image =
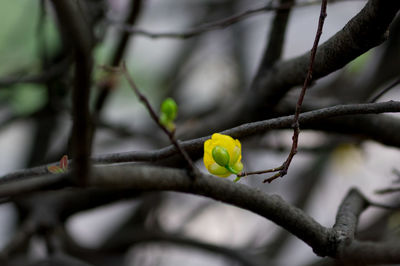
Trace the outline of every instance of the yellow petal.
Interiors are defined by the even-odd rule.
[[[235,140],[231,137],[227,135],[223,135],[218,133],[216,133],[212,135],[212,142],[213,146],[214,146],[218,145],[224,147],[228,152],[231,158],[232,158],[234,149],[236,145]]]
[[[203,161],[206,168],[208,169],[211,164],[215,163],[213,158],[212,157],[212,144],[211,139],[206,141],[205,140],[204,147],[204,154]]]
[[[230,162],[230,165],[234,165],[236,162],[240,161],[241,157],[241,149],[237,146],[235,146],[233,150],[231,158],[232,158]]]
[[[205,141],[204,144],[204,151],[205,153],[209,153],[211,156],[211,154],[213,147],[212,143],[212,139],[209,139]]]

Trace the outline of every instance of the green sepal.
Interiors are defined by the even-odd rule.
[[[242,177],[243,176],[238,176],[234,179],[233,183],[234,181],[235,183],[239,181]]]
[[[215,162],[219,165],[228,169],[229,171],[229,163],[230,157],[228,151],[223,147],[219,146],[215,146],[212,151],[212,156]]]

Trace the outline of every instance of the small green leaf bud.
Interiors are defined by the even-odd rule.
[[[175,101],[171,98],[167,98],[162,102],[161,109],[161,115],[165,115],[167,121],[171,122],[176,118],[177,114],[178,107]]]

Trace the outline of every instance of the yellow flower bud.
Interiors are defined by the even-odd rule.
[[[232,174],[239,174],[243,169],[243,165],[241,162],[241,145],[240,141],[229,136],[217,133],[214,133],[210,139],[204,142],[204,156],[203,158],[204,164],[207,169],[211,174],[216,175],[220,177],[227,177]]]

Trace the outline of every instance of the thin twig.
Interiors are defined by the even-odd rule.
[[[160,120],[158,115],[152,107],[147,98],[140,92],[135,83],[133,79],[129,74],[128,70],[127,70],[125,62],[123,62],[121,67],[122,73],[125,77],[139,99],[145,106],[149,113],[151,117],[169,138],[171,142],[178,151],[184,158],[187,164],[189,172],[191,177],[195,177],[196,169],[193,162],[185,150],[181,146],[176,138],[175,140],[174,130],[172,131],[168,130],[164,125],[160,123]]]
[[[167,38],[186,39],[191,38],[210,31],[218,29],[223,29],[239,22],[254,15],[260,14],[264,12],[270,11],[283,10],[287,10],[293,7],[303,7],[312,5],[316,4],[320,2],[320,0],[313,0],[305,2],[294,4],[285,4],[277,6],[273,6],[272,1],[265,5],[259,8],[250,9],[248,10],[233,16],[213,22],[207,23],[194,28],[179,32],[153,32],[143,29],[125,24],[109,19],[109,23],[121,30],[132,34],[145,36],[149,38],[155,39],[160,38]],[[334,2],[343,1],[350,1],[348,0],[337,0]]]
[[[291,162],[293,158],[297,152],[299,133],[300,133],[299,119],[301,108],[307,88],[311,84],[312,78],[313,69],[314,61],[318,46],[319,41],[322,34],[323,25],[327,14],[326,15],[327,0],[323,0],[321,4],[320,16],[319,17],[318,27],[313,46],[311,51],[311,55],[307,75],[305,80],[300,94],[296,106],[293,123],[294,131],[292,138],[293,141],[291,150],[285,162],[281,166],[270,170],[280,171],[271,177],[264,180],[263,183],[269,183],[279,177],[282,177],[286,175]]]
[[[277,168],[273,168],[265,170],[256,171],[250,172],[246,172],[244,171],[236,176],[241,177],[252,175],[258,175],[268,173],[276,172],[281,170],[282,168],[282,166],[281,166]]]

